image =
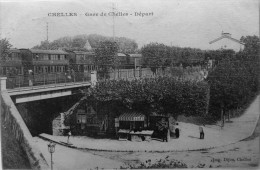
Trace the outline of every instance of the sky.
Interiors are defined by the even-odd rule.
[[[114,17],[115,36],[131,38],[137,42],[139,48],[151,42],[165,43],[163,44],[184,47],[189,47],[205,49],[211,49],[209,42],[219,37],[222,31],[231,33],[233,38],[240,39],[241,36],[254,35],[259,35],[259,4],[258,0],[165,0],[75,0],[58,0],[54,1],[24,0],[17,1],[9,0],[0,0],[0,38],[7,38],[14,47],[19,48],[31,48],[47,38],[46,24],[48,21],[48,37],[50,41],[66,36],[72,36],[82,34],[98,34],[106,36],[113,36],[113,16],[100,16],[100,13],[107,13],[113,11],[112,7],[114,3],[115,12],[128,13],[128,16],[118,16]],[[77,16],[58,17],[48,16],[48,13],[62,13],[77,13]],[[148,13],[153,13],[153,16],[135,16],[135,12]],[[99,16],[86,16],[85,13],[98,13]]]

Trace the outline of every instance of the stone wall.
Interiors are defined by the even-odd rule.
[[[32,168],[35,169],[49,169],[49,166],[46,161],[42,154],[38,149],[35,142],[33,140],[32,136],[29,131],[21,116],[13,102],[6,90],[2,90],[4,91],[1,91],[1,103],[0,101],[1,107],[1,114],[3,114],[4,121],[10,128],[15,137],[25,151],[29,159]]]

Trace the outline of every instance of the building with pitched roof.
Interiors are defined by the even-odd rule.
[[[226,33],[222,32],[220,37],[213,40],[209,42],[209,43],[214,50],[223,49],[231,49],[237,52],[240,51],[242,51],[244,48],[244,43],[239,40],[236,39],[230,36],[232,35],[230,33]]]

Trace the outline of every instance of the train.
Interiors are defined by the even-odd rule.
[[[73,69],[75,71],[89,71],[98,70],[98,66],[95,63],[95,52],[91,51],[86,51],[52,50],[25,49],[10,49],[7,56],[2,57],[0,67],[0,76],[24,75],[28,75],[30,69],[34,74],[43,73],[56,73],[65,72],[69,69]],[[142,54],[132,54],[116,53],[119,60],[121,68],[125,67],[132,68],[135,64],[141,66],[141,62]]]
[[[29,49],[22,48],[20,49],[9,49],[6,55],[1,56],[0,71],[0,76],[8,77],[7,87],[11,88],[35,85],[40,85],[56,83],[76,82],[89,80],[92,71],[98,71],[100,77],[105,77],[105,73],[102,73],[102,71],[105,66],[96,64],[96,53],[93,51],[87,51],[57,50],[51,50]],[[125,70],[129,69],[146,67],[145,61],[142,54],[128,54],[119,52],[116,55],[118,62],[117,69]],[[198,64],[201,66],[208,64],[212,65],[209,59],[206,63],[204,59],[201,61],[194,61],[190,63],[171,61],[173,66],[179,67],[181,64],[183,68],[189,66],[195,66]],[[154,68],[157,66],[150,65],[152,71],[154,72]]]
[[[1,57],[0,70],[0,76],[4,76],[9,78],[10,84],[14,84],[15,87],[20,86],[30,86],[30,79],[33,85],[39,85],[47,83],[63,82],[72,81],[83,81],[90,77],[90,72],[102,70],[103,65],[95,65],[95,60],[96,54],[92,51],[81,51],[59,50],[51,50],[29,49],[23,49],[9,49],[6,55]],[[117,53],[116,57],[118,57],[119,64],[119,68],[133,68],[137,66],[142,67],[142,54],[131,54]]]

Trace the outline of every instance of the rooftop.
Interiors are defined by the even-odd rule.
[[[76,54],[83,54],[94,55],[96,53],[92,52],[80,51],[72,51]]]
[[[65,55],[70,54],[62,50],[48,50],[34,49],[29,49],[32,53],[47,54],[63,54]]]

